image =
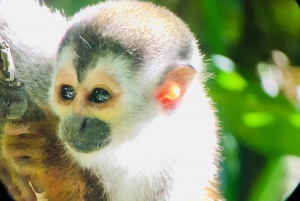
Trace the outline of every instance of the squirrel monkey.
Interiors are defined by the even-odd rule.
[[[177,201],[220,200],[217,183],[218,141],[216,119],[204,86],[205,72],[203,61],[195,38],[184,22],[166,9],[148,2],[132,1],[108,1],[83,9],[68,22],[57,13],[52,15],[47,9],[27,0],[0,0],[0,34],[11,46],[12,54],[16,67],[16,77],[25,85],[25,89],[16,87],[15,90],[25,90],[25,95],[28,100],[28,113],[16,118],[6,118],[4,132],[1,136],[1,149],[4,161],[1,168],[13,175],[4,181],[7,186],[16,183],[19,188],[31,181],[34,191],[39,191],[41,185],[47,200],[98,200],[121,201]],[[31,5],[36,12],[30,22],[19,18],[25,30],[14,30],[14,22],[9,22],[9,12],[4,9],[5,4],[13,9],[23,1]],[[23,34],[28,33],[32,36],[42,35],[44,40],[47,34],[30,31],[26,26],[31,23],[34,27],[47,26],[51,33],[50,44],[45,41],[29,41]],[[20,194],[26,198],[34,199],[30,188],[20,192],[11,191],[17,198]],[[49,23],[39,22],[40,15],[46,17]],[[40,112],[42,117],[31,118]],[[9,93],[5,93],[9,100]]]

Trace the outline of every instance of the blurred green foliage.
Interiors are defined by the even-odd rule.
[[[227,200],[272,201],[282,200],[287,188],[286,182],[288,178],[285,156],[291,155],[300,157],[300,114],[294,105],[281,93],[275,97],[268,96],[261,87],[261,81],[256,69],[259,62],[270,62],[271,50],[278,49],[285,53],[290,59],[293,65],[300,65],[299,49],[300,39],[300,11],[295,0],[227,0],[223,1],[211,0],[155,0],[152,2],[166,7],[174,12],[186,22],[199,40],[201,50],[206,55],[208,70],[214,76],[207,81],[208,91],[211,96],[218,111],[217,114],[220,120],[220,134],[222,138],[223,156],[221,180],[223,193]],[[95,3],[99,0],[45,0],[46,4],[59,9],[63,9],[66,16],[70,16],[86,5]]]

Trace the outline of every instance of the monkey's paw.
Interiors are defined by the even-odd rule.
[[[41,132],[47,132],[48,128],[44,128],[44,131],[41,131],[43,122],[29,123],[24,124],[20,123],[11,123],[5,123],[5,133],[2,137],[2,151],[3,157],[9,161],[18,172],[26,173],[26,176],[30,174],[35,173],[44,169],[44,161],[46,158],[47,153],[46,149],[47,145],[47,140],[44,135],[41,134]]]
[[[24,85],[20,82],[14,77],[14,68],[12,56],[10,51],[9,46],[0,36],[0,118],[16,119],[20,117],[27,111],[28,105]]]
[[[5,161],[13,167],[19,175],[17,179],[20,185],[24,187],[27,196],[28,186],[26,182],[30,181],[33,187],[35,193],[39,193],[43,192],[42,196],[49,200],[60,200],[65,201],[82,200],[85,192],[86,181],[83,178],[80,168],[71,163],[66,156],[62,145],[57,139],[55,130],[57,124],[57,120],[53,120],[53,118],[49,116],[48,121],[38,122],[32,122],[24,124],[20,124],[16,122],[6,123],[4,128],[5,133],[2,137],[2,152]],[[12,188],[12,194],[20,193],[15,188]],[[21,194],[25,194],[22,191]]]
[[[2,145],[1,149],[3,157],[3,160],[8,168],[0,168],[0,176],[2,181],[6,186],[10,194],[18,201],[36,201],[36,194],[33,192],[40,193],[44,190],[39,180],[39,175],[43,174],[47,171],[46,168],[45,161],[47,156],[47,152],[46,148],[49,141],[42,132],[49,132],[50,128],[46,128],[49,122],[39,122],[21,123],[16,121],[12,121],[4,125],[4,133],[1,140]],[[29,180],[32,185],[32,188],[29,184]]]

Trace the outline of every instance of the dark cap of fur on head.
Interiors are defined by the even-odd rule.
[[[153,60],[160,61],[179,59],[180,60],[189,60],[194,50],[193,44],[197,43],[193,35],[182,21],[169,11],[165,9],[146,2],[126,1],[111,1],[98,4],[99,5],[85,9],[78,15],[74,17],[74,22],[66,33],[60,45],[59,54],[64,47],[68,46],[72,47],[77,57],[73,62],[77,72],[79,81],[83,79],[85,73],[88,69],[93,68],[97,58],[110,54],[123,57],[133,63],[132,67],[134,71],[142,63]]]

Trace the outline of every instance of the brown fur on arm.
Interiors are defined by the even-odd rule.
[[[77,165],[71,162],[62,145],[58,140],[56,135],[57,119],[44,105],[43,111],[33,103],[31,103],[28,111],[22,118],[15,121],[6,121],[1,138],[1,150],[2,154],[0,166],[2,171],[2,175],[6,175],[6,178],[3,178],[8,189],[17,201],[23,198],[32,198],[34,195],[32,190],[28,184],[29,179],[35,188],[43,192],[43,197],[50,201],[55,201],[59,200],[68,201],[96,200],[95,199],[99,200],[103,193],[97,179],[93,179],[89,172],[83,170]]]

